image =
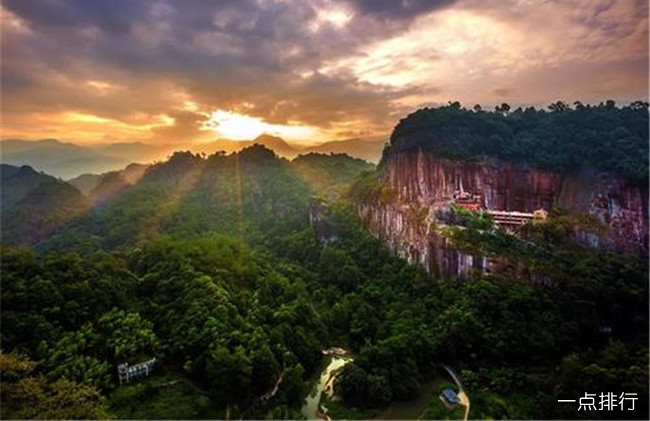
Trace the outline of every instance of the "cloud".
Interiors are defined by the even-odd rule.
[[[496,88],[492,90],[492,93],[497,97],[506,97],[510,96],[513,92],[513,90],[512,89],[504,88]]]
[[[308,23],[333,5],[324,2],[316,7],[299,2],[182,2],[95,2],[89,7],[85,2],[9,1],[4,4],[11,16],[30,28],[28,32],[9,31],[6,35],[6,58],[3,62],[3,82],[11,87],[4,93],[9,114],[16,117],[21,113],[50,112],[55,109],[68,109],[128,121],[139,115],[172,114],[177,107],[176,97],[187,96],[205,113],[215,109],[236,109],[243,103],[253,104],[249,111],[255,116],[280,124],[296,121],[326,128],[350,116],[371,124],[386,116],[387,105],[382,93],[365,89],[357,80],[317,75],[302,79],[300,72],[317,68],[324,57],[352,50],[353,46],[372,34],[355,36],[339,33],[337,25],[329,25],[314,33]],[[154,130],[155,137],[170,134],[170,130]],[[326,39],[337,43],[336,48],[324,47]],[[97,88],[119,86],[119,91]]]
[[[409,20],[421,15],[440,9],[444,8],[456,3],[456,0],[356,0],[352,2],[356,7],[360,13],[378,17],[388,20]]]
[[[328,61],[321,70],[328,75],[349,70],[357,78],[373,85],[405,90],[404,96],[395,100],[399,103],[418,105],[427,103],[424,93],[430,92],[428,103],[444,103],[451,100],[460,100],[471,104],[477,102],[493,104],[508,96],[522,105],[546,103],[569,94],[582,97],[585,102],[602,100],[603,96],[629,100],[644,96],[647,91],[647,68],[638,64],[647,62],[648,6],[643,2],[582,1],[546,2],[489,0],[473,1],[469,0],[438,12],[418,16],[404,32],[366,45],[349,56]],[[603,71],[610,75],[615,68],[618,78],[606,88],[602,85]]]
[[[212,134],[200,129],[217,109],[248,115],[270,125],[296,125],[309,127],[320,136],[335,138],[349,132],[387,135],[397,120],[415,107],[454,100],[488,105],[502,102],[504,96],[513,104],[543,104],[570,96],[588,102],[611,97],[620,101],[635,99],[647,94],[647,1],[566,0],[562,2],[514,0],[457,0],[424,1],[314,0],[174,1],[168,0],[5,0],[2,5],[3,41],[2,60],[3,136],[59,136],[72,140],[202,141]],[[68,112],[105,119],[105,124],[64,120]]]

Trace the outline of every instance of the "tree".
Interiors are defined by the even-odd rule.
[[[123,359],[146,358],[155,355],[159,343],[158,339],[153,331],[153,324],[146,320],[142,319],[138,313],[128,313],[122,310],[114,309],[100,317],[98,324],[98,330],[106,342],[107,356],[116,362]]]
[[[548,109],[553,112],[563,112],[569,110],[570,108],[567,104],[561,101],[556,101],[558,102],[553,103],[548,106]]]
[[[496,106],[495,109],[496,112],[501,114],[503,115],[507,115],[509,112],[511,108],[509,104],[505,103],[503,103],[499,106]]]
[[[390,384],[386,376],[374,374],[369,375],[367,380],[368,384],[368,397],[374,405],[383,406],[388,404],[391,402],[393,395]]]
[[[618,109],[613,102],[595,107],[583,106],[573,110],[565,102],[559,101],[548,106],[550,111],[527,108],[522,112],[511,112],[509,104],[502,104],[496,107],[494,112],[474,112],[447,106],[418,110],[399,122],[391,136],[390,148],[383,156],[389,156],[393,153],[420,148],[434,150],[437,157],[461,160],[482,160],[488,157],[502,158],[510,162],[527,163],[534,166],[560,171],[571,172],[584,165],[603,172],[618,175],[635,184],[647,186],[648,160],[648,110],[642,103],[635,103]],[[379,183],[368,185],[370,180],[379,180],[377,173],[373,178],[369,177],[355,186],[371,192],[379,190]],[[627,134],[621,138],[619,128],[625,128]]]
[[[368,403],[367,399],[368,383],[368,375],[366,371],[353,362],[346,364],[335,380],[335,389],[340,394],[342,399],[346,402],[353,405],[363,405],[364,402]]]
[[[77,331],[64,333],[61,338],[46,350],[47,357],[44,363],[54,377],[64,377],[81,383],[91,385],[106,390],[110,389],[112,385],[111,378],[111,367],[107,361],[102,345],[103,339],[94,329],[91,323],[87,323]]]
[[[56,380],[49,379],[44,376],[32,374],[36,365],[26,357],[18,354],[9,354],[1,353],[0,358],[0,370],[3,374],[3,380],[0,386],[0,394],[2,402],[1,411],[2,419],[108,419],[109,415],[104,408],[100,393],[95,388],[70,381],[64,378]]]
[[[650,104],[646,101],[634,101],[629,105],[630,109],[635,110],[640,110],[647,111]]]

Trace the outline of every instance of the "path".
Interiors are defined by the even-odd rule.
[[[273,388],[268,392],[261,396],[261,401],[266,401],[273,397],[278,391],[280,385],[284,378],[284,377],[288,370],[285,368],[275,383]]]
[[[459,389],[458,396],[460,400],[460,404],[465,407],[464,421],[467,421],[468,419],[470,408],[470,403],[469,398],[465,392],[463,388],[462,384],[459,378],[456,374],[451,368],[444,364],[443,367],[449,374],[453,379]]]

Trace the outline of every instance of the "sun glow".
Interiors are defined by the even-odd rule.
[[[204,123],[202,128],[205,130],[211,130],[222,137],[234,140],[251,140],[262,134],[268,134],[278,136],[291,140],[309,140],[319,135],[319,130],[313,126],[297,125],[290,125],[271,124],[264,121],[260,118],[231,112],[222,110],[217,110],[212,113],[210,119]]]
[[[519,33],[493,18],[469,11],[449,10],[419,17],[407,31],[392,38],[383,39],[368,45],[362,50],[349,57],[334,60],[320,68],[319,72],[327,75],[342,71],[350,71],[363,82],[394,87],[437,85],[443,80],[448,88],[453,84],[462,85],[463,81],[474,80],[528,66],[534,66],[538,61],[530,50],[539,52],[544,50],[543,40],[524,40]]]
[[[317,11],[316,18],[310,23],[310,29],[314,32],[318,31],[323,24],[328,24],[338,29],[345,27],[352,18],[354,14],[344,9],[319,9]]]

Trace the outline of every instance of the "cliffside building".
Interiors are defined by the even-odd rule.
[[[462,208],[467,210],[476,212],[483,208],[482,195],[478,194],[474,194],[467,192],[463,191],[461,187],[461,190],[455,191],[453,197],[455,204]]]
[[[538,222],[545,220],[549,212],[543,209],[538,209],[532,213],[526,212],[485,209],[482,195],[465,191],[461,182],[460,189],[455,191],[453,195],[453,200],[454,204],[466,210],[474,212],[484,212],[490,215],[493,219],[495,226],[504,228],[509,230],[513,230],[531,221]]]

